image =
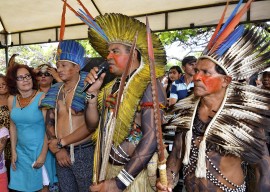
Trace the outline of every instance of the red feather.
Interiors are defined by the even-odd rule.
[[[229,1],[231,0],[228,0],[224,10],[221,18],[220,19],[218,24],[213,35],[210,40],[207,46],[207,49],[210,50],[213,44],[213,42],[219,31],[223,22],[225,16],[226,10],[227,12],[227,8],[229,4]]]
[[[87,14],[90,18],[91,16],[91,20],[92,18],[94,21],[94,19],[90,13],[83,4],[80,0],[77,0],[78,2]]]
[[[66,7],[67,5],[66,0],[65,0],[63,6],[62,15],[61,20],[60,35],[59,39],[61,42],[64,38],[65,28],[65,21]]]
[[[221,43],[229,36],[234,29],[239,23],[242,16],[246,13],[249,8],[251,3],[254,0],[249,0],[245,5],[235,16],[226,28],[220,35],[213,46],[213,47],[210,52],[210,54],[211,54],[216,51]]]

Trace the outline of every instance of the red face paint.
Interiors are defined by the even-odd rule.
[[[209,60],[205,59],[206,60],[200,60],[197,65],[195,70],[196,74],[193,76],[194,84],[194,94],[197,96],[204,96],[216,93],[220,91],[221,91],[222,87],[223,79],[223,75],[217,73],[215,69],[215,65],[217,65]]]
[[[129,57],[129,53],[127,53],[126,46],[125,46],[121,44],[111,44],[109,47],[109,53],[107,57],[107,58],[109,65],[109,69],[111,73],[117,76],[121,76],[122,75],[124,71]]]

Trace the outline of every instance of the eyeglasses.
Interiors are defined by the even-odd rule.
[[[42,77],[44,75],[46,77],[52,76],[51,75],[51,74],[47,72],[43,73],[42,72],[38,72],[37,75],[37,76]]]
[[[16,79],[18,81],[28,80],[32,79],[31,75],[29,74],[27,74],[24,76],[20,75],[22,76],[17,76]]]

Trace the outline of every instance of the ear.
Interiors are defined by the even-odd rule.
[[[80,66],[77,64],[74,65],[77,72],[81,71],[80,70]]]
[[[230,76],[226,76],[228,75],[224,76],[224,80],[223,87],[227,87],[231,82],[232,81],[232,77]]]

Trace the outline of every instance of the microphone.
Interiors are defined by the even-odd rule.
[[[104,61],[99,67],[99,69],[96,75],[97,75],[97,79],[98,78],[100,77],[102,73],[106,72],[108,69],[108,65],[106,61]],[[90,88],[92,84],[86,83],[84,87],[83,87],[81,92],[85,92]]]

